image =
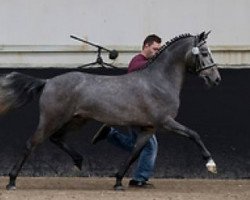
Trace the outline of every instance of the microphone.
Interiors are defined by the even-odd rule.
[[[79,38],[73,35],[70,35],[70,37],[74,39],[88,44],[97,48],[101,50],[104,50],[108,52],[109,54],[109,59],[113,60],[117,58],[119,54],[117,50],[110,50],[104,47],[93,43],[85,40],[81,38]]]
[[[109,59],[114,60],[118,57],[119,54],[117,50],[112,50],[110,51],[109,49]]]

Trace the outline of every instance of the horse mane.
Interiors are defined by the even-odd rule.
[[[157,59],[157,58],[164,50],[177,41],[179,41],[181,39],[189,37],[192,37],[193,35],[189,33],[184,33],[186,34],[182,34],[178,36],[176,36],[170,40],[168,41],[162,46],[161,47],[153,57],[151,57],[145,65],[146,65],[145,68],[147,68],[153,61]]]

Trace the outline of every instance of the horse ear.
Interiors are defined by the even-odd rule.
[[[210,29],[208,32],[204,34],[204,40],[207,39],[208,35],[212,32],[211,31]]]
[[[205,31],[203,31],[203,32],[199,34],[199,37],[198,35],[199,42],[203,41],[205,36]]]
[[[211,32],[211,30],[206,33],[204,30],[199,36],[199,41],[203,41],[207,39],[208,36]]]

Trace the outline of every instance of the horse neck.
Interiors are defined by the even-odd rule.
[[[172,87],[176,92],[179,96],[179,94],[182,88],[183,83],[185,79],[186,66],[185,65],[185,58],[187,50],[190,48],[191,43],[190,41],[186,41],[180,40],[181,41],[176,41],[175,43],[168,47],[160,53],[156,59],[149,65],[147,70],[151,72],[147,74],[149,74],[151,79],[154,79],[155,83],[158,83],[157,87],[169,87],[167,88]]]

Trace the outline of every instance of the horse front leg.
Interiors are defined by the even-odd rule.
[[[117,190],[123,190],[122,181],[123,178],[125,174],[129,168],[130,166],[138,157],[143,148],[146,144],[150,138],[151,136],[152,138],[152,133],[150,132],[140,132],[142,133],[138,133],[137,138],[132,151],[125,163],[123,164],[116,175],[116,184],[114,185],[114,189]]]
[[[177,122],[173,119],[172,118],[168,118],[166,121],[165,125],[164,123],[164,128],[168,130],[189,138],[195,142],[201,150],[201,152],[203,157],[206,161],[207,162],[206,165],[208,171],[213,173],[217,173],[217,170],[216,165],[213,159],[212,158],[211,154],[206,147],[200,137],[199,134],[192,130],[184,126]]]

